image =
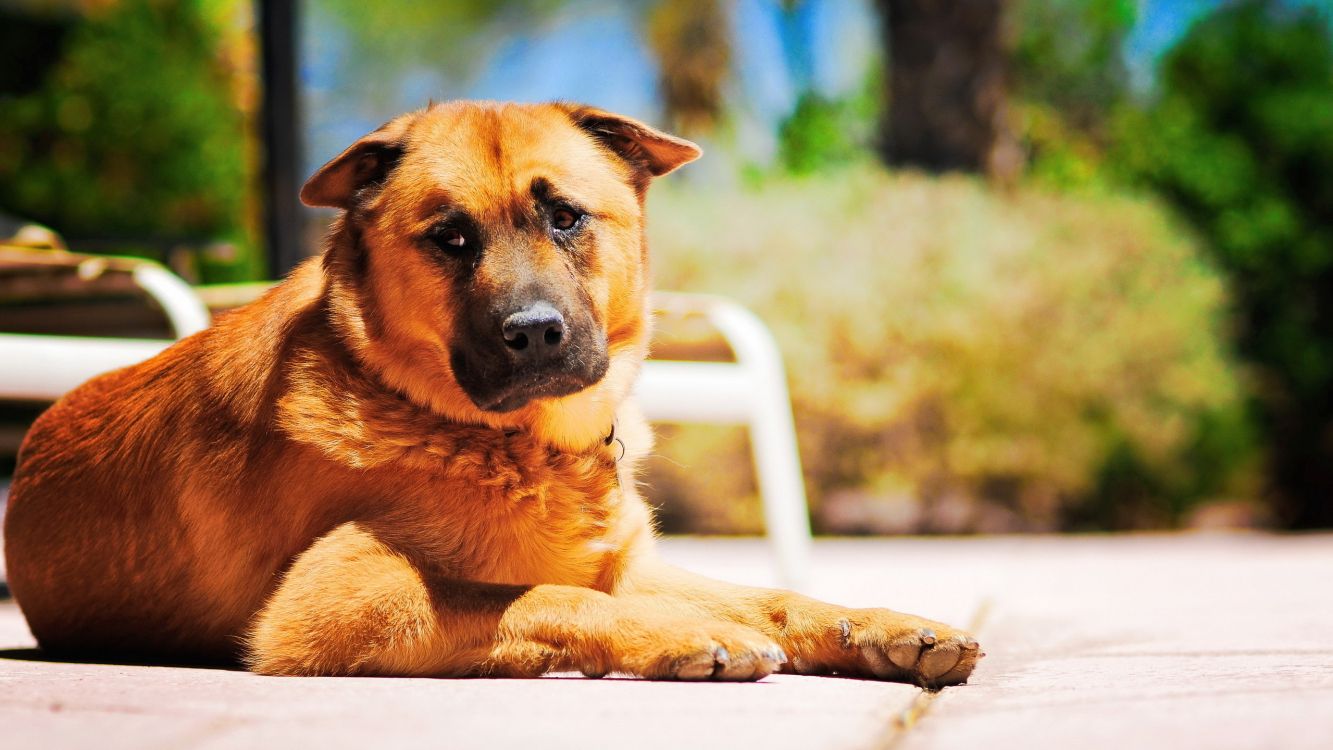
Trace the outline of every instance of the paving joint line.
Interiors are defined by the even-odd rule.
[[[890,750],[898,745],[925,716],[944,689],[932,690],[922,689],[905,708],[894,715],[885,733],[871,746],[882,750]],[[983,598],[967,624],[967,629],[977,635],[989,617],[993,603],[990,598]]]

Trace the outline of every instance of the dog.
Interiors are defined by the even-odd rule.
[[[668,566],[655,556],[652,513],[635,488],[635,464],[651,447],[650,431],[628,396],[650,341],[644,199],[650,182],[701,156],[698,146],[632,119],[581,105],[448,102],[398,117],[359,140],[315,173],[300,191],[306,205],[339,209],[321,256],[307,261],[259,299],[142,363],[98,377],[67,394],[36,421],[21,447],[4,530],[9,585],[42,649],[54,654],[180,662],[232,662],[264,674],[534,677],[554,670],[680,680],[758,680],[776,671],[904,681],[931,688],[965,682],[981,654],[975,637],[948,625],[884,609],[851,609],[792,593],[721,583]]]

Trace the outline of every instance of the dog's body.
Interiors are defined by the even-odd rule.
[[[399,118],[355,144],[317,173],[301,192],[306,202],[344,209],[322,258],[304,264],[265,297],[142,364],[97,378],[66,396],[36,422],[23,446],[5,527],[10,584],[40,644],[51,651],[177,659],[238,659],[266,673],[528,676],[559,669],[685,679],[758,679],[776,670],[860,675],[938,685],[965,681],[979,656],[975,640],[944,625],[884,610],[850,610],[788,593],[721,584],[670,568],[655,560],[650,512],[634,488],[633,463],[650,448],[651,434],[626,397],[646,351],[649,328],[642,200],[649,181],[698,156],[697,147],[625,118],[574,106],[453,103]]]

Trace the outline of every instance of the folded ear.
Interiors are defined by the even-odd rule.
[[[304,185],[300,193],[301,201],[310,207],[328,207],[348,210],[355,204],[364,189],[381,184],[396,165],[405,148],[404,141],[411,115],[392,120],[354,143],[312,175]]]
[[[702,156],[702,149],[692,142],[660,131],[634,119],[587,106],[575,105],[561,105],[576,124],[643,174],[653,177],[662,176]]]

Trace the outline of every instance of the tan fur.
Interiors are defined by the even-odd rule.
[[[96,378],[67,395],[38,420],[24,442],[5,527],[9,582],[41,646],[54,652],[170,659],[239,659],[265,673],[528,676],[559,669],[685,679],[758,679],[775,670],[862,675],[934,685],[965,681],[979,654],[973,639],[944,625],[884,610],[850,610],[793,594],[725,585],[670,568],[655,560],[650,512],[634,487],[634,464],[650,447],[650,432],[626,397],[646,352],[649,330],[642,196],[649,181],[698,156],[697,147],[625,118],[577,106],[452,103],[403,116],[359,142],[316,174],[302,192],[307,202],[344,208],[322,257],[305,263],[269,294],[142,364]],[[456,272],[422,244],[443,205],[465,210],[483,226],[496,251],[476,263],[467,289],[484,300],[535,274],[571,285],[605,338],[608,367],[598,381],[569,396],[539,398],[507,413],[479,409],[455,379],[448,348],[464,314]],[[548,179],[590,211],[583,255],[574,260],[523,219],[533,178]]]

